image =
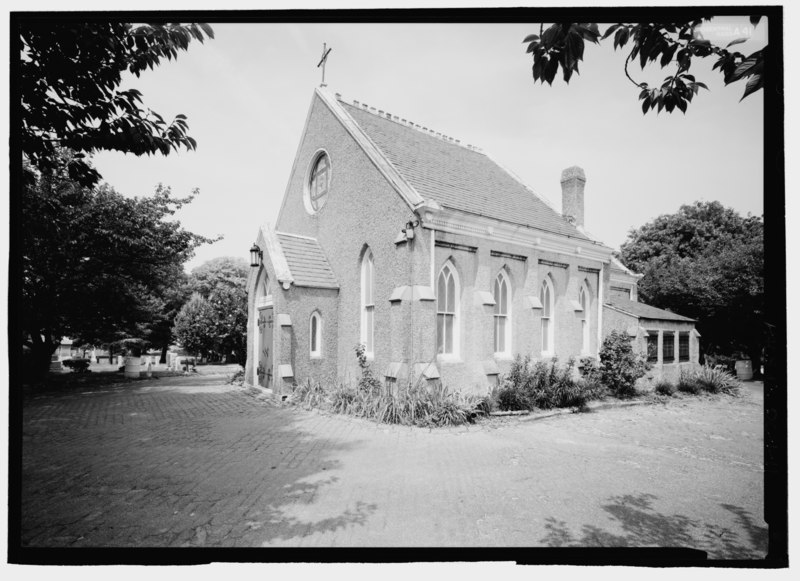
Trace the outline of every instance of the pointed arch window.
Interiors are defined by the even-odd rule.
[[[458,331],[458,298],[459,294],[457,274],[452,264],[448,262],[442,267],[437,280],[437,353],[448,355],[457,355],[459,338]]]
[[[543,282],[540,289],[540,299],[542,306],[541,327],[542,333],[541,342],[543,355],[552,355],[554,348],[554,304],[553,306],[554,294],[552,284],[548,276]]]
[[[494,282],[493,297],[495,302],[494,311],[494,350],[496,354],[501,354],[506,355],[511,353],[511,327],[510,320],[511,316],[510,295],[510,285],[507,276],[504,271],[500,271]]]
[[[318,358],[322,356],[322,320],[319,312],[315,311],[311,316],[310,321],[309,335],[310,347],[310,356]]]
[[[590,340],[589,327],[589,310],[590,304],[588,287],[585,280],[579,291],[579,303],[581,307],[581,316],[582,345],[581,349],[582,353],[587,354],[589,351]]]
[[[361,327],[361,342],[365,347],[365,354],[371,357],[374,353],[374,311],[375,307],[374,298],[374,264],[372,252],[368,248],[362,260],[361,275],[361,296],[362,300]]]

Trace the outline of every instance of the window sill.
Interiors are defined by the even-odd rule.
[[[501,353],[495,352],[493,355],[494,359],[504,361],[510,361],[514,359],[513,355],[509,353]]]
[[[443,363],[451,364],[458,363],[463,363],[463,361],[458,355],[452,354],[437,354],[437,361]]]
[[[320,354],[316,354],[313,353],[309,355],[312,360],[320,360],[324,357]]]

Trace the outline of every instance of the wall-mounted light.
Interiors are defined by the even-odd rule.
[[[419,226],[419,220],[408,221],[405,227],[402,231],[405,235],[406,240],[410,241],[414,239],[414,228]]]
[[[258,267],[261,265],[261,261],[263,257],[263,253],[258,245],[254,243],[250,250],[250,267]]]

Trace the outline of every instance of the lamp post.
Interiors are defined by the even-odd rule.
[[[254,243],[250,250],[250,267],[259,267],[261,264],[261,260],[263,256],[263,253],[257,244]]]

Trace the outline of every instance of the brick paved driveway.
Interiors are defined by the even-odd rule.
[[[707,550],[715,558],[761,558],[767,549],[763,513],[762,417],[759,396],[673,401],[668,406],[652,405],[566,415],[537,421],[501,420],[467,428],[434,430],[379,426],[365,421],[277,407],[261,402],[216,377],[164,379],[130,384],[100,392],[40,397],[25,402],[23,424],[22,545],[31,547],[168,546],[676,546]]]

